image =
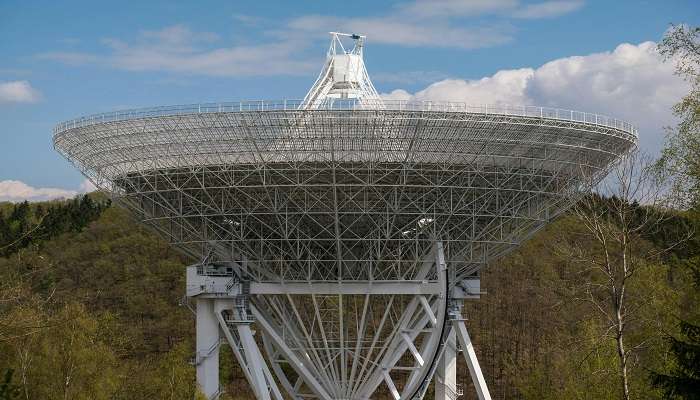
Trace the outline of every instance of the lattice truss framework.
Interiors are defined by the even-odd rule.
[[[392,103],[382,103],[388,109],[372,110],[351,107],[313,110],[298,109],[212,112],[149,116],[64,126],[54,135],[55,147],[87,176],[192,258],[234,264],[241,278],[260,283],[375,282],[455,282],[477,273],[485,264],[510,251],[554,217],[568,208],[586,185],[603,177],[614,162],[636,145],[636,132],[606,125],[541,116],[511,115],[501,113],[430,111],[434,104],[392,108]],[[312,395],[318,398],[368,398],[383,380],[401,396],[421,391],[444,340],[445,290],[420,296],[401,294],[276,294],[252,296],[254,311],[266,325],[265,346],[269,361],[282,386],[293,396]],[[443,246],[447,275],[442,277],[432,260],[436,241]],[[309,379],[283,365],[296,361],[314,376]]]
[[[358,105],[368,108],[377,109],[383,109],[383,102],[373,85],[366,69],[363,57],[363,44],[365,37],[360,35],[331,32],[331,43],[326,57],[326,61],[318,78],[305,97],[300,108],[305,109],[312,109],[325,108],[334,103],[338,99],[355,98]],[[346,49],[342,42],[342,37],[354,39],[353,47]]]
[[[635,136],[617,129],[554,119],[463,113],[339,110],[219,113],[138,119],[71,129],[56,136],[56,147],[100,187],[111,190],[123,203],[186,252],[199,260],[212,250],[221,261],[248,259],[248,271],[254,280],[371,280],[410,279],[417,262],[437,237],[444,242],[449,262],[460,264],[456,276],[470,274],[495,257],[507,252],[569,205],[582,185],[603,174],[608,166],[635,143]]]

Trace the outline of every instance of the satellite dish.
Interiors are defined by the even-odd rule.
[[[284,399],[283,392],[292,398],[368,399],[382,386],[396,399],[421,399],[437,372],[436,393],[444,399],[456,395],[455,342],[460,342],[479,399],[491,398],[460,311],[464,300],[480,298],[480,269],[508,253],[574,203],[587,183],[603,179],[612,165],[637,145],[637,130],[628,123],[588,113],[528,106],[470,106],[460,103],[382,100],[371,83],[363,60],[364,36],[331,32],[331,44],[320,76],[303,100],[259,101],[163,107],[100,114],[61,123],[54,130],[54,147],[94,183],[196,262],[187,269],[187,295],[196,302],[197,352],[195,358],[198,384],[210,400],[219,397],[219,351],[222,336],[229,344],[257,399]],[[351,49],[344,48],[341,37],[355,41]]]

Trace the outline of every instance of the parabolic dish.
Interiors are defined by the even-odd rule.
[[[55,128],[54,142],[56,149],[83,171],[97,186],[107,190],[187,253],[199,259],[212,249],[218,260],[242,259],[256,260],[250,271],[256,280],[403,279],[434,238],[444,241],[448,262],[455,266],[457,276],[473,273],[493,258],[506,253],[570,205],[580,189],[603,176],[613,162],[636,146],[637,130],[628,123],[588,113],[537,107],[485,106],[473,107],[458,103],[383,101],[381,109],[372,109],[353,101],[338,101],[323,109],[306,110],[300,102],[288,100],[194,105],[135,110],[96,115],[62,123]]]

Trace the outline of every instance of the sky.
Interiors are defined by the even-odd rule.
[[[137,107],[245,100],[302,99],[322,67],[329,40],[328,30],[366,34],[365,62],[374,84],[385,98],[458,101],[474,104],[541,105],[603,114],[631,122],[639,128],[641,150],[657,155],[662,146],[666,127],[675,123],[670,109],[688,90],[688,84],[674,75],[673,62],[663,62],[655,47],[671,23],[697,25],[700,21],[699,1],[508,0],[322,1],[59,1],[0,0],[0,201],[40,200],[71,196],[93,188],[70,163],[55,152],[51,143],[52,129],[59,122],[84,115]]]

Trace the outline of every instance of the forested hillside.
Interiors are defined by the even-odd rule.
[[[62,223],[64,231],[40,242],[30,241],[0,259],[0,370],[18,395],[10,398],[35,399],[141,399],[145,398],[190,399],[194,396],[194,369],[188,362],[193,353],[194,318],[188,308],[180,305],[184,292],[184,266],[188,263],[164,242],[132,220],[124,209],[97,204],[93,209],[97,218],[78,231],[74,228],[79,221]],[[588,237],[575,215],[565,216],[527,242],[522,249],[486,270],[483,283],[488,293],[481,300],[468,303],[465,313],[495,399],[618,398],[615,349],[605,333],[606,322],[586,296],[586,283],[597,278],[570,258],[571,247]],[[672,367],[669,336],[680,336],[678,319],[690,317],[698,300],[692,273],[697,273],[700,256],[700,239],[696,236],[644,269],[630,288],[629,297],[637,299],[643,311],[630,328],[630,345],[636,349],[631,374],[636,398],[661,398],[660,390],[651,388],[651,371],[665,371]],[[242,375],[226,351],[224,374],[229,398],[251,398]],[[33,225],[40,210],[84,202],[80,199],[74,202],[4,206],[3,219],[16,218],[19,208],[25,210],[27,228]],[[690,211],[676,214],[669,224],[700,227],[700,214]],[[460,379],[465,385],[466,399],[471,395],[466,366],[462,366]],[[666,238],[650,236],[642,246],[663,246]]]

